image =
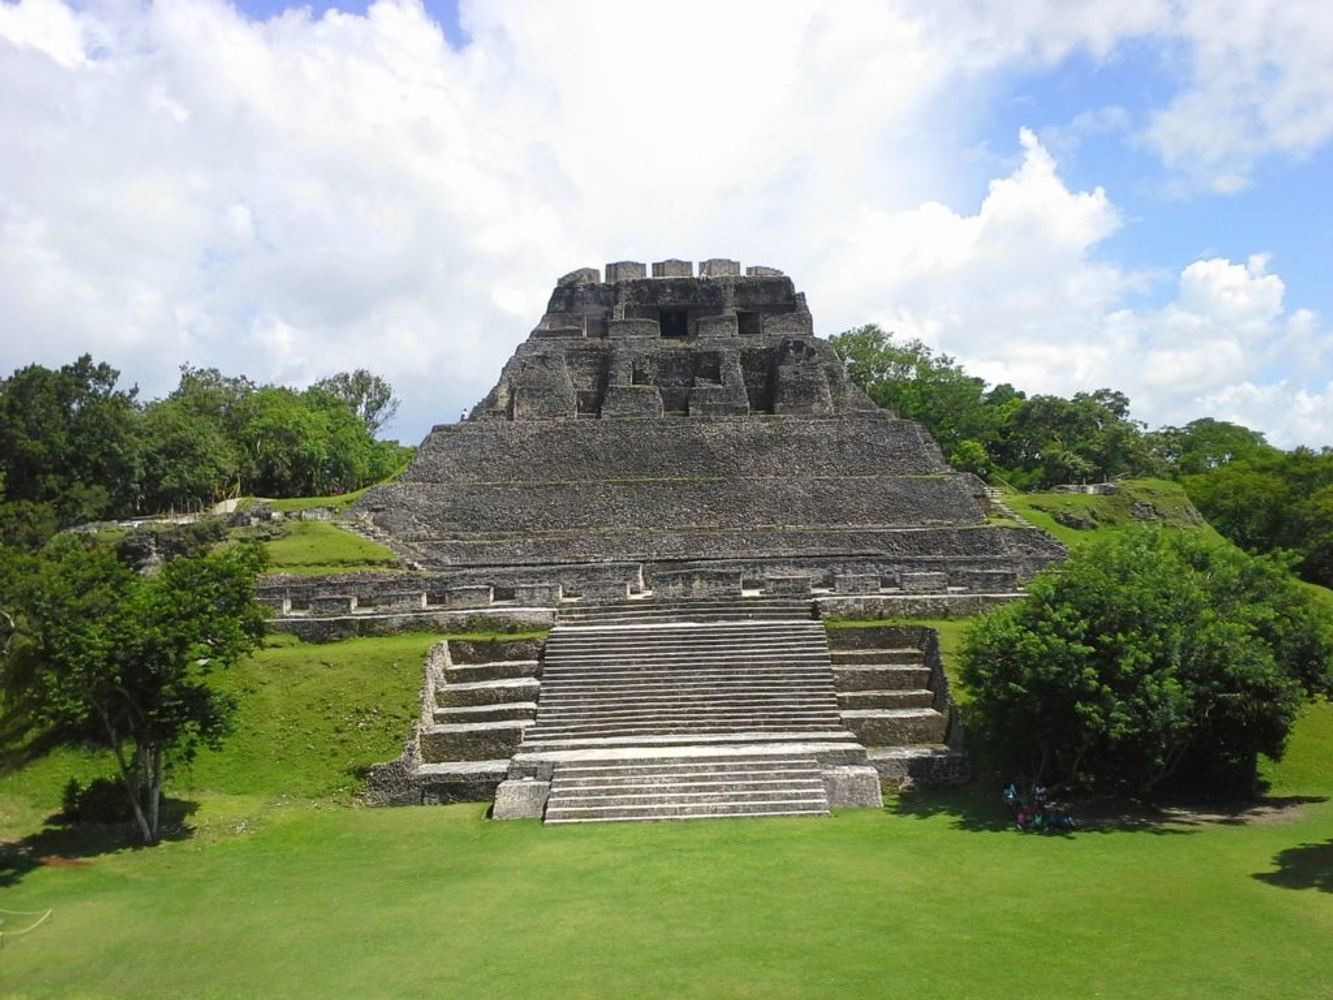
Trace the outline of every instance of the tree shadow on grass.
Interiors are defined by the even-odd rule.
[[[19,840],[0,844],[0,888],[15,886],[38,867],[76,868],[90,865],[92,858],[124,849],[142,849],[134,823],[99,824],[95,823],[68,823],[59,815],[49,816],[43,829]],[[199,808],[196,802],[165,797],[162,802],[161,842],[186,840],[195,833],[186,821]]]
[[[1278,852],[1273,859],[1276,871],[1256,873],[1251,877],[1275,886],[1291,889],[1312,889],[1327,893],[1333,893],[1333,838],[1323,843],[1307,843]]]
[[[1057,800],[1056,806],[1076,819],[1078,828],[1072,831],[1046,831],[1044,836],[1066,836],[1083,833],[1141,832],[1159,835],[1182,835],[1215,825],[1243,825],[1254,822],[1270,821],[1307,803],[1327,801],[1321,796],[1263,796],[1256,798],[1220,800],[1179,799],[1148,801],[1104,796]],[[949,816],[955,829],[982,832],[1020,832],[1002,801],[999,784],[978,783],[955,788],[903,791],[887,809],[896,815],[920,819]]]

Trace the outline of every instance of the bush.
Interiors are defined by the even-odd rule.
[[[1253,783],[1258,753],[1278,758],[1304,698],[1333,691],[1333,629],[1283,563],[1174,532],[1135,531],[1076,552],[1066,564],[1033,580],[1025,600],[991,612],[969,632],[962,650],[962,677],[971,695],[967,720],[976,737],[1006,766],[1025,770],[1039,780],[1145,793],[1176,775],[1210,783],[1239,775]]]

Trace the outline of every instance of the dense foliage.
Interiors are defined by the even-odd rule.
[[[1138,531],[1076,551],[1065,565],[1032,581],[1026,599],[991,612],[969,632],[961,654],[963,679],[972,699],[967,709],[971,729],[1003,763],[1043,780],[1143,793],[1178,775],[1204,781],[1254,779],[1257,753],[1279,759],[1303,699],[1333,693],[1333,630],[1283,564],[1183,533]]]
[[[1333,588],[1333,450],[1326,448],[1319,452],[1300,447],[1289,453],[1266,448],[1182,479],[1192,501],[1220,533],[1247,550],[1263,552],[1285,549],[1296,553],[1298,570],[1305,579]]]
[[[0,383],[0,541],[33,549],[59,528],[84,521],[171,510],[195,510],[230,496],[250,494],[277,497],[334,494],[354,490],[391,474],[404,464],[411,450],[373,437],[397,406],[388,383],[365,370],[335,375],[305,390],[258,384],[211,369],[183,368],[177,387],[165,398],[141,404],[134,389],[118,389],[119,372],[86,356],[57,370],[31,364]]]
[[[94,742],[114,752],[126,798],[144,843],[155,843],[160,835],[160,800],[167,765],[190,759],[201,745],[216,745],[226,732],[235,703],[208,684],[209,673],[231,665],[255,649],[264,630],[264,612],[255,600],[254,576],[263,565],[258,547],[238,545],[209,555],[189,555],[169,560],[154,575],[140,575],[110,548],[67,534],[33,554],[0,549],[0,588],[4,643],[0,662],[7,712],[21,718],[33,733],[73,743]]]

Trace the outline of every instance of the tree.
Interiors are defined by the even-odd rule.
[[[1034,579],[1024,600],[991,612],[970,631],[962,652],[962,679],[972,699],[967,710],[970,726],[1004,764],[1027,769],[1036,779],[1147,793],[1172,776],[1187,774],[1203,779],[1241,774],[1253,781],[1257,753],[1279,758],[1303,698],[1333,693],[1333,628],[1281,562],[1178,533],[1144,531],[1079,550],[1063,567]]]
[[[1147,436],[1149,445],[1165,464],[1173,475],[1197,475],[1235,460],[1250,457],[1270,449],[1262,433],[1234,423],[1208,418],[1201,418],[1190,422],[1183,427],[1165,426]]]
[[[152,511],[193,509],[225,499],[230,492],[239,490],[240,462],[239,450],[221,421],[175,398],[149,404],[144,410],[141,422],[141,469],[140,501],[143,508]]]
[[[208,684],[211,672],[228,667],[255,649],[264,630],[264,614],[255,600],[254,579],[264,560],[258,547],[238,546],[215,554],[171,559],[154,577],[141,576],[119,561],[111,551],[79,538],[61,536],[37,554],[0,553],[0,593],[6,603],[0,613],[6,632],[0,669],[9,703],[30,718],[33,729],[70,742],[96,741],[112,752],[143,843],[154,844],[160,837],[160,806],[164,775],[171,762],[190,759],[201,745],[216,746],[228,729],[235,702]]]
[[[357,369],[352,372],[341,372],[314,383],[311,389],[331,396],[350,408],[366,425],[372,436],[378,434],[385,424],[392,420],[401,401],[393,395],[392,387],[385,379],[364,369]]]
[[[105,364],[95,364],[89,355],[56,370],[30,364],[0,382],[0,471],[4,476],[7,501],[51,505],[61,526],[131,512],[133,503],[133,484],[137,474],[136,389],[117,389],[119,372]]]

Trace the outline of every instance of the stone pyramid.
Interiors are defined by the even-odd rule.
[[[453,586],[492,587],[494,600],[549,605],[574,598],[601,602],[646,593],[676,597],[761,591],[793,594],[826,587],[837,593],[1009,591],[1064,550],[1036,529],[988,523],[980,481],[950,469],[924,428],[878,408],[852,383],[828,342],[815,337],[804,295],[779,271],[712,259],[699,265],[670,259],[651,266],[627,261],[573,272],[559,279],[542,319],[504,368],[496,385],[464,421],[434,427],[403,477],[366,495],[359,506],[395,548]]]

